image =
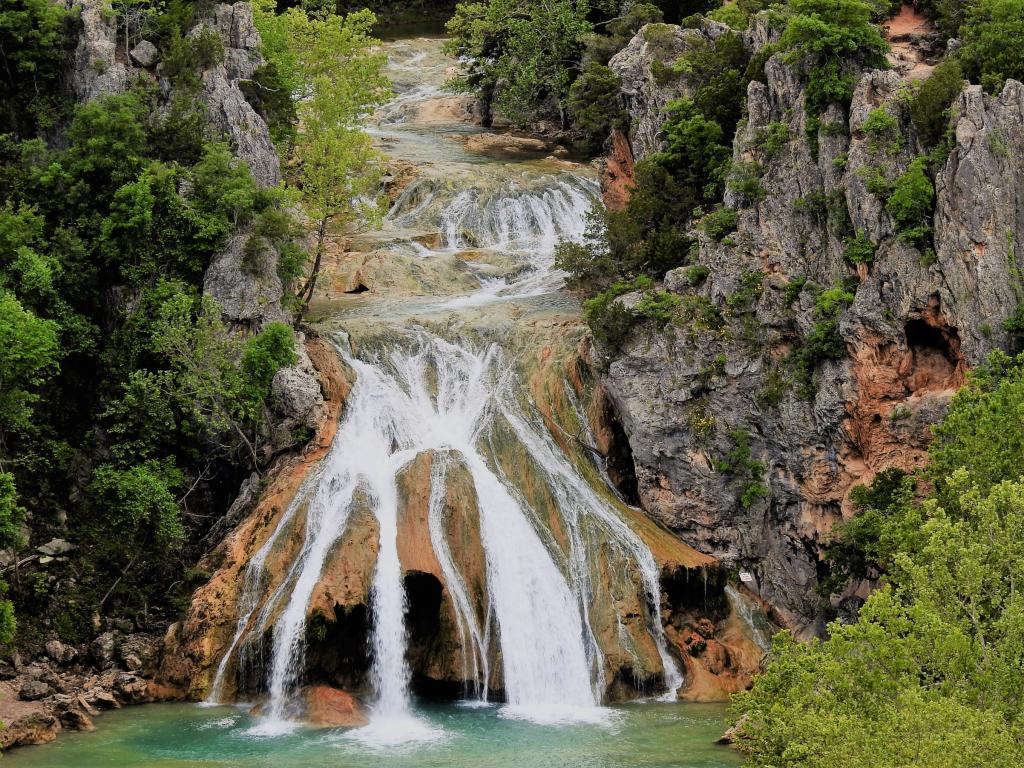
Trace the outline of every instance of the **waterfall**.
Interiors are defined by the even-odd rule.
[[[505,716],[548,722],[605,719],[606,650],[617,643],[641,660],[631,638],[646,630],[645,674],[660,675],[671,698],[683,680],[661,627],[658,566],[649,548],[620,515],[629,513],[598,462],[597,490],[556,442],[503,347],[482,342],[453,309],[554,294],[566,276],[554,266],[557,243],[584,237],[590,210],[601,202],[599,184],[580,166],[574,173],[558,162],[536,160],[518,169],[505,162],[491,175],[456,142],[435,139],[416,128],[417,104],[437,98],[447,64],[425,59],[415,49],[397,49],[391,66],[400,95],[378,114],[373,133],[411,160],[444,163],[444,173],[423,173],[397,195],[384,221],[392,236],[380,250],[400,252],[413,274],[433,257],[462,277],[467,269],[480,283],[477,291],[416,306],[447,321],[443,333],[396,323],[393,315],[371,316],[374,332],[362,336],[358,355],[344,343],[336,346],[353,380],[333,443],[242,572],[236,628],[215,673],[209,701],[223,698],[229,669],[241,669],[254,650],[267,645],[265,716],[255,730],[268,734],[290,729],[302,714],[302,689],[307,671],[307,619],[326,573],[371,514],[378,534],[376,547],[355,556],[374,558],[365,596],[369,619],[369,724],[344,735],[374,747],[438,738],[438,730],[416,714],[411,705],[410,641],[405,621],[418,592],[406,593],[403,530],[414,502],[426,508],[426,530],[418,528],[434,558],[450,628],[466,697],[484,703],[499,689]],[[404,498],[401,489],[422,456],[430,456],[429,488],[421,498]],[[594,442],[577,394],[567,385],[563,397],[580,422],[588,449]],[[467,564],[459,547],[471,538],[475,560]],[[272,557],[294,547],[297,553],[282,565]],[[600,601],[625,595],[629,609]],[[597,569],[602,563],[617,571],[605,579]]]

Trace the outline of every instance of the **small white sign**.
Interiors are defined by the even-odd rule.
[[[755,575],[748,571],[739,571],[739,577],[740,581],[744,583],[750,583],[755,581]]]

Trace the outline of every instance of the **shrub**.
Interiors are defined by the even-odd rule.
[[[730,233],[736,230],[738,219],[738,213],[733,209],[723,206],[719,206],[702,218],[700,224],[701,230],[716,241],[720,242]]]
[[[739,500],[742,507],[746,509],[753,505],[757,500],[768,495],[769,490],[762,481],[766,468],[762,462],[754,460],[748,431],[737,427],[728,433],[733,445],[725,456],[715,461],[714,466],[717,471],[731,475],[738,480],[741,486]]]
[[[707,14],[707,18],[726,24],[736,30],[742,30],[746,29],[748,21],[747,14],[735,3],[729,3],[723,5]]]
[[[860,264],[869,264],[873,261],[876,251],[875,246],[862,230],[856,237],[844,239],[844,243],[845,247],[844,254],[845,259],[850,263],[855,265]]]
[[[787,357],[802,396],[808,399],[813,398],[815,391],[814,375],[817,368],[824,361],[841,359],[846,356],[846,346],[839,332],[839,317],[842,312],[854,299],[854,295],[840,285],[823,291],[816,296],[814,311],[816,322],[801,344],[793,349]]]
[[[590,154],[598,154],[613,128],[623,128],[626,120],[625,112],[620,99],[620,81],[617,75],[605,65],[592,62],[587,66],[570,88],[567,100],[567,107],[573,125],[583,133],[582,148]]]
[[[761,184],[762,167],[760,163],[749,161],[739,161],[731,163],[728,180],[728,188],[748,205],[753,205],[765,198],[765,192]]]
[[[963,69],[956,59],[947,59],[939,64],[928,78],[918,85],[910,102],[910,112],[913,123],[924,146],[935,147],[942,139],[948,128],[950,117],[949,109],[963,88]]]
[[[886,147],[891,154],[898,154],[905,144],[905,138],[898,132],[899,122],[885,107],[879,107],[870,111],[860,128],[869,138],[869,146],[872,152],[877,152]]]
[[[783,305],[789,309],[796,302],[803,290],[807,282],[806,276],[799,276],[791,279],[785,287],[782,298]]]
[[[756,141],[756,145],[761,152],[763,161],[767,162],[774,158],[788,142],[790,138],[789,126],[785,123],[779,122],[772,122],[759,130]]]
[[[886,202],[886,209],[892,218],[901,239],[920,248],[924,248],[931,231],[930,223],[935,197],[934,185],[927,172],[927,158],[922,156],[916,158],[908,165],[907,169],[895,182]]]

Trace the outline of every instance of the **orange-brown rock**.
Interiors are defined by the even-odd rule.
[[[634,182],[634,157],[627,136],[618,129],[613,129],[611,136],[611,150],[602,164],[601,182],[602,198],[607,209],[616,210],[624,209],[628,202]]]
[[[360,703],[350,694],[340,689],[324,685],[313,685],[305,688],[302,692],[306,720],[313,725],[331,727],[354,727],[365,725],[368,719]]]

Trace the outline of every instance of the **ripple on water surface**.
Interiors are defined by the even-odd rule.
[[[53,744],[16,750],[4,757],[10,768],[265,768],[566,768],[726,768],[741,763],[733,751],[713,744],[724,728],[724,708],[720,705],[688,704],[638,704],[606,709],[599,722],[581,722],[551,726],[512,717],[505,707],[431,706],[418,709],[415,717],[376,733],[369,728],[346,731],[303,729],[273,737],[252,735],[253,718],[234,708],[168,704],[129,708],[101,716],[95,733],[65,733]]]

